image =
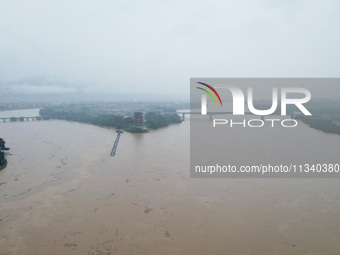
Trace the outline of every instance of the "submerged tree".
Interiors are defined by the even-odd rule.
[[[5,146],[5,141],[1,138],[0,139],[0,150],[5,151],[9,150],[10,149]]]
[[[0,139],[0,169],[4,169],[2,168],[6,167],[7,163],[7,159],[6,161],[4,153],[3,151],[6,151],[10,149],[5,146],[5,142],[1,137]]]

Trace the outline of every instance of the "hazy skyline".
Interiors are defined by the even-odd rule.
[[[239,0],[231,1],[96,1],[81,0],[73,1],[10,1],[0,0],[0,100],[16,94],[34,95],[51,94],[98,94],[102,93],[160,95],[176,98],[189,98],[189,77],[339,77],[339,66],[340,20],[338,13],[340,5],[337,1],[262,1]]]

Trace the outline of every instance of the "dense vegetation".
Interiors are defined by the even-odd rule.
[[[317,99],[312,102],[306,103],[306,107],[312,114],[312,116],[303,116],[305,115],[296,116],[296,119],[300,120],[311,127],[322,131],[327,133],[340,134],[340,102],[337,100],[331,100]]]
[[[299,120],[308,125],[312,128],[320,130],[327,133],[340,134],[340,104],[339,100],[316,99],[303,105],[311,112],[312,116],[298,115],[295,118]],[[257,102],[256,106],[260,109],[266,109],[270,108],[271,102],[261,101],[263,102]],[[293,105],[288,105],[287,110],[287,115],[296,113],[301,111],[295,106]],[[281,114],[279,105],[277,111],[273,114]]]
[[[136,127],[133,126],[133,117],[123,117],[123,116],[110,113],[104,113],[100,114],[96,112],[92,112],[88,109],[77,109],[76,111],[71,109],[63,109],[61,110],[56,107],[48,107],[40,110],[40,116],[52,117],[65,120],[92,124],[100,126],[113,127],[113,128],[122,129],[128,132],[135,133],[141,133],[148,132],[147,130]],[[148,113],[145,115],[146,125],[149,128],[154,129],[166,126],[173,123],[180,123],[181,119],[176,112],[172,110],[175,114],[167,114],[163,115],[159,113]]]
[[[150,112],[145,115],[145,118],[147,125],[148,128],[155,129],[167,126],[170,124],[175,123],[181,123],[182,120],[181,119],[176,113],[172,114],[166,114],[162,115],[161,113]]]
[[[4,151],[6,151],[10,149],[5,146],[5,142],[1,137],[0,139],[0,170],[6,167],[7,165],[7,160],[5,158]]]
[[[328,133],[339,134],[340,136],[340,125],[338,124],[337,124],[330,119],[322,118],[321,116],[317,117],[310,116],[312,117],[304,116],[297,116],[296,119],[300,120],[311,127],[322,131]]]
[[[96,114],[90,113],[83,111],[77,112],[54,109],[52,106],[47,108],[43,108],[39,112],[41,116],[47,116],[70,121],[82,122],[83,123],[88,123],[100,126],[113,127],[113,128],[122,129],[134,133],[142,133],[147,131],[142,129],[133,127],[133,118],[131,117],[124,118],[124,117],[118,115],[106,113],[104,114]]]

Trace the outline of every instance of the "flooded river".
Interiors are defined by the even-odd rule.
[[[7,155],[8,165],[0,174],[0,255],[21,254],[33,255],[85,254],[91,255],[130,254],[170,255],[183,254],[212,254],[216,255],[251,254],[271,255],[278,254],[318,254],[338,255],[340,250],[340,179],[189,179],[189,121],[156,130],[146,134],[132,134],[125,132],[121,135],[116,155],[110,158],[110,152],[116,136],[115,130],[73,122],[52,120],[46,121],[0,122],[0,137],[4,138],[11,154]],[[19,114],[38,115],[37,110],[30,110]],[[12,112],[0,112],[0,116],[9,117]],[[312,132],[320,136],[330,136],[321,132]],[[340,140],[340,136],[331,135],[336,139]]]

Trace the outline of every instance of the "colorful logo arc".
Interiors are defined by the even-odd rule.
[[[197,83],[207,87],[208,88],[212,91],[214,92],[214,93],[218,98],[221,105],[222,107],[222,102],[220,97],[216,90],[211,86],[207,84],[201,82],[197,82]],[[207,90],[203,88],[199,87],[196,87],[199,89],[204,91],[208,94],[210,95],[210,96],[213,100],[215,104],[216,105],[217,105],[216,101],[213,95]]]

